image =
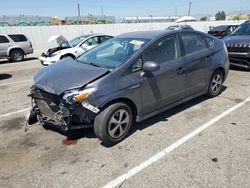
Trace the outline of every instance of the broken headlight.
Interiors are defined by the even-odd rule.
[[[64,96],[63,97],[63,98],[66,102],[67,103],[69,104],[80,103],[83,101],[92,94],[95,90],[95,88],[87,88],[89,89],[79,90],[72,90],[65,92]]]

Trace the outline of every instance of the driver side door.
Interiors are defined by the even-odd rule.
[[[181,57],[180,46],[178,37],[175,33],[174,35],[168,36],[160,40],[151,46],[143,55],[143,63],[150,61],[157,62],[160,66],[160,70],[153,72],[145,72],[142,74],[141,91],[141,101],[143,112],[143,117],[153,112],[184,98],[186,89],[185,86],[185,74],[180,68],[183,63],[183,58]]]

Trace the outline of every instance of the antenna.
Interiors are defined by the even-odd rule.
[[[103,5],[102,7],[101,5],[101,13],[102,19],[104,16]]]

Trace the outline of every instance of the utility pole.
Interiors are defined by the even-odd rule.
[[[80,26],[80,7],[79,3],[77,4],[78,10],[78,23]]]
[[[102,7],[101,5],[101,13],[102,19],[104,16],[103,5]]]
[[[188,16],[190,16],[190,14],[192,2],[189,2],[189,5]]]

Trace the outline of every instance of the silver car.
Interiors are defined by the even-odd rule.
[[[4,59],[6,58],[12,61],[16,62],[24,60],[24,57],[25,55],[33,53],[33,49],[31,41],[24,35],[22,34],[10,34],[8,35],[4,34],[0,34],[0,59]]]

